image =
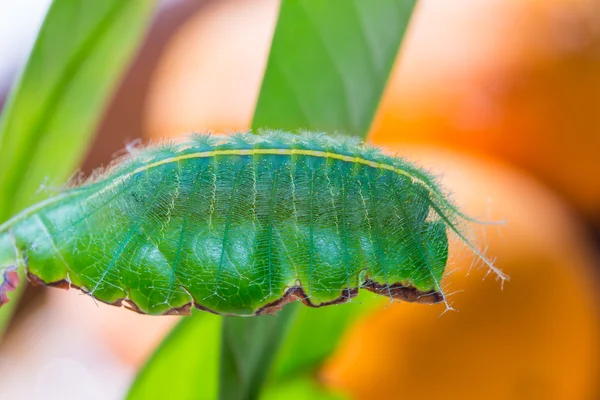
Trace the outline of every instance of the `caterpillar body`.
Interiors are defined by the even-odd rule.
[[[76,287],[103,302],[154,315],[189,312],[192,306],[219,314],[248,316],[275,312],[290,301],[301,300],[313,308],[348,301],[361,288],[404,301],[434,303],[446,300],[440,285],[448,257],[448,231],[460,233],[455,222],[461,217],[429,175],[402,159],[390,157],[355,140],[338,139],[319,134],[296,135],[284,132],[266,131],[259,134],[236,134],[228,137],[194,136],[181,143],[150,147],[117,164],[95,178],[25,210],[0,226],[0,302],[7,302],[6,293],[18,284],[17,268],[24,267],[30,282],[67,288]]]

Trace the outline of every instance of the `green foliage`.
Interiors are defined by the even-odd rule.
[[[77,167],[83,156],[96,125],[102,115],[102,111],[139,41],[153,9],[154,0],[127,2],[117,0],[94,2],[83,0],[59,0],[52,3],[24,72],[4,111],[0,127],[0,197],[0,219],[4,220],[10,215],[45,196],[37,191],[46,177],[52,177],[51,185],[62,185]]]
[[[370,1],[340,0],[317,1],[313,0],[283,1],[253,122],[253,128],[267,127],[291,130],[302,128],[347,134],[364,138],[367,133],[410,18],[416,0],[374,0]]]
[[[85,0],[54,0],[49,10],[22,76],[10,96],[0,122],[0,221],[4,221],[13,214],[46,196],[47,192],[38,190],[47,177],[53,178],[47,184],[54,186],[61,186],[80,163],[101,116],[103,109],[129,60],[136,49],[152,13],[155,0],[122,1],[118,0],[91,1]],[[0,332],[7,324],[16,300],[0,310]]]
[[[261,400],[279,400],[283,399],[288,400],[343,400],[348,398],[341,393],[337,393],[333,391],[324,389],[311,374],[299,374],[283,381],[265,387],[261,396]]]
[[[268,368],[276,354],[272,349],[278,349],[297,310],[298,304],[287,306],[276,318],[269,316],[262,316],[251,318],[225,317],[221,339],[221,363],[219,393],[219,398],[230,399],[257,398],[264,380],[269,372]]]
[[[183,318],[179,323],[170,333],[156,350],[152,357],[138,375],[127,396],[127,400],[144,399],[216,399],[218,395],[219,361],[220,352],[219,339],[222,317],[197,310],[193,310],[192,317]]]

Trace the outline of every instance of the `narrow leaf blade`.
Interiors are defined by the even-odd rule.
[[[18,83],[13,89],[0,119],[0,221],[4,221],[13,214],[48,195],[41,188],[43,184],[59,187],[73,173],[83,156],[112,91],[141,39],[153,10],[155,0],[124,1],[118,0],[93,1],[81,0],[53,0],[24,71]],[[22,286],[10,295],[12,301],[0,310],[0,336],[9,321]],[[52,177],[52,181],[45,183],[46,177]]]
[[[128,400],[147,399],[216,399],[218,391],[219,351],[219,333],[222,322],[222,317],[195,310],[192,317],[183,318],[157,349],[146,365],[139,373],[127,397]]]
[[[331,132],[335,131],[364,138],[367,133],[410,18],[416,0],[377,0],[366,2],[362,1],[334,0],[323,1],[300,0],[283,2],[253,122],[253,127],[267,127],[294,130],[301,128]]]
[[[221,363],[219,393],[219,398],[223,400],[236,399],[253,399],[257,398],[264,380],[269,372],[269,368],[275,356],[291,322],[294,320],[299,304],[289,305],[276,316],[264,316],[249,318],[225,317],[221,337]]]
[[[38,192],[46,177],[52,177],[51,185],[61,185],[73,172],[82,158],[104,108],[120,76],[142,36],[154,6],[154,0],[143,0],[128,2],[117,0],[97,1],[75,0],[55,0],[49,10],[21,79],[10,97],[0,123],[0,220],[4,220],[12,214],[46,196],[43,192]]]

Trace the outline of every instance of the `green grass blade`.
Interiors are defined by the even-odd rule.
[[[275,385],[269,385],[265,387],[261,397],[264,400],[278,400],[282,399],[289,400],[343,400],[350,399],[349,396],[329,390],[318,383],[311,374],[304,375],[300,374]]]
[[[6,220],[13,214],[48,195],[39,190],[43,184],[59,187],[72,175],[83,157],[107,101],[142,37],[154,7],[155,0],[121,1],[117,0],[90,1],[86,0],[54,0],[47,14],[30,57],[17,85],[13,89],[0,120],[0,221]],[[0,333],[2,333],[12,314],[18,292],[12,292],[12,301],[0,310]],[[45,182],[46,177],[52,177],[52,181]]]
[[[219,331],[221,327],[222,318],[218,316],[201,311],[194,311],[192,317],[184,318],[168,335],[138,375],[127,397],[128,400],[165,399],[216,399],[218,391],[219,351]]]
[[[299,304],[293,304],[286,307],[275,316],[263,316],[250,318],[228,317],[224,318],[221,339],[221,361],[219,391],[219,398],[223,400],[227,399],[257,399],[263,382],[269,371],[268,367],[271,363],[298,309]]]
[[[294,130],[300,128],[330,132],[335,131],[364,138],[367,133],[410,18],[416,0],[377,0],[369,1],[330,0],[326,1],[299,0],[295,1],[283,1],[252,126]]]
[[[60,186],[75,171],[85,152],[90,139],[102,114],[104,107],[138,43],[151,15],[155,0],[122,1],[118,0],[89,1],[85,0],[55,0],[49,10],[21,79],[10,97],[0,123],[0,220],[4,220],[14,213],[46,196],[44,192],[38,193],[41,185],[48,176],[53,178],[47,184]]]

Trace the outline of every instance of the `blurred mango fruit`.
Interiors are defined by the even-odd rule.
[[[506,166],[444,150],[425,148],[409,152],[403,145],[402,152],[444,173],[443,183],[454,190],[456,202],[475,215],[502,216],[507,219],[505,226],[481,228],[477,241],[497,260],[495,264],[511,276],[503,287],[490,275],[483,279],[487,268],[474,266],[469,252],[459,252],[444,282],[455,310],[443,314],[444,305],[424,306],[409,303],[393,304],[374,313],[349,332],[322,372],[321,377],[326,384],[346,392],[356,399],[396,399],[419,398],[470,399],[592,399],[600,397],[600,337],[599,276],[593,272],[599,261],[586,236],[561,202],[534,180]],[[486,207],[486,196],[495,201]]]

